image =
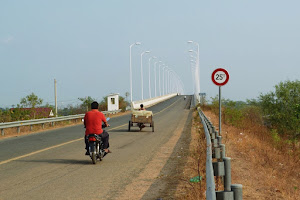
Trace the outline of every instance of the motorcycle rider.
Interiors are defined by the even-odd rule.
[[[109,125],[107,122],[104,114],[98,110],[99,104],[95,101],[91,103],[91,111],[89,111],[85,114],[84,121],[84,125],[86,129],[85,134],[85,139],[86,149],[87,151],[85,155],[89,155],[89,150],[88,135],[91,134],[96,134],[100,136],[103,142],[104,150],[106,153],[110,153],[112,152],[108,149],[109,147],[109,136],[108,132],[102,129],[102,122],[104,123],[107,128]]]

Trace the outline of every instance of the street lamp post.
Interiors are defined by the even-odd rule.
[[[194,79],[195,86],[195,90],[194,94],[195,94],[198,101],[200,100],[199,94],[200,92],[200,87],[199,72],[199,67],[198,63],[199,65],[198,59],[199,61],[198,57],[199,57],[198,52],[196,52],[193,50],[189,50],[189,52],[194,53],[197,55],[197,57],[195,63],[195,74],[194,72],[195,80]],[[194,58],[193,56],[190,57]]]
[[[144,51],[146,52],[142,52],[141,55],[141,85],[142,99],[143,101],[143,65],[142,58],[144,54],[149,53],[151,52],[149,51]]]
[[[196,80],[195,76],[196,72],[196,62],[193,60],[189,61],[191,62],[191,67],[192,75],[194,72],[194,76],[192,76],[193,82],[193,92],[195,95],[196,89]],[[195,66],[193,64],[194,62]]]
[[[166,93],[169,94],[170,92],[170,75],[171,69],[169,68],[167,68],[167,80],[166,89]]]
[[[157,79],[156,76],[157,76],[156,69],[156,65],[157,63],[161,63],[163,61],[157,61],[159,62],[155,62],[154,67],[155,81],[155,97],[157,97],[157,91],[156,87],[157,88],[156,84],[157,80],[156,82]]]
[[[165,70],[164,69],[168,66],[164,66],[162,69],[163,75],[163,95],[165,95],[165,79],[164,81],[165,74]]]
[[[161,95],[161,84],[160,81],[161,83],[160,79],[161,81],[160,74],[160,69],[161,65],[159,63],[159,87],[160,97]],[[165,64],[162,64],[163,67]]]
[[[198,101],[200,101],[200,95],[199,97],[200,89],[200,78],[199,73],[200,75],[199,59],[200,55],[199,54],[199,43],[198,43],[194,41],[188,41],[188,43],[192,43],[196,45],[197,47],[197,53],[196,51],[197,56],[196,63],[196,67],[195,71],[196,77],[195,75],[196,80],[197,84],[196,82],[197,97],[199,98]]]
[[[136,45],[140,45],[142,43],[139,42],[137,42],[130,45],[130,91],[131,99],[130,99],[132,103],[132,67],[131,54],[131,50],[132,46]]]
[[[152,56],[154,57],[150,57],[149,60],[149,98],[151,98],[151,80],[150,82],[151,78],[150,73],[151,75],[150,70],[151,59],[155,59],[158,57]]]

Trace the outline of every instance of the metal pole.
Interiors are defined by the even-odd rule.
[[[141,55],[141,87],[142,91],[141,89],[142,95],[142,101],[143,99],[143,74],[142,61],[142,57],[144,53],[144,51]]]
[[[150,58],[149,59],[149,73],[148,71],[149,75],[149,97],[151,100],[151,88],[150,83],[151,85],[150,76],[151,78],[150,73],[150,62],[152,57]]]
[[[155,59],[158,58],[154,56],[149,58],[149,98],[152,98],[151,93],[151,75],[150,74],[151,74],[150,70],[151,64],[151,59]],[[155,66],[154,67],[155,69]]]
[[[221,86],[219,86],[219,134],[221,137]]]
[[[57,85],[56,79],[54,79],[54,83],[55,93],[55,115],[57,118],[57,92],[56,83]]]
[[[165,70],[163,70],[167,67],[165,66],[162,68],[163,72],[163,93],[161,94],[165,95],[165,78],[164,80],[165,74]]]
[[[156,63],[158,62],[155,62],[154,67],[155,81],[155,98],[157,96],[156,87]]]
[[[130,57],[129,55],[130,59],[130,93],[131,99],[130,99],[132,103],[133,98],[132,100],[132,67],[131,54],[131,50],[132,46],[136,45],[140,45],[142,43],[139,42],[137,42],[130,45]]]
[[[135,44],[131,44],[133,45],[130,45],[130,95],[131,99],[130,97],[130,102],[132,102],[132,68],[131,64],[132,66],[131,59],[131,47]]]
[[[161,97],[161,87],[160,78],[161,80],[160,75],[160,69],[161,65],[159,63],[159,92]]]
[[[142,91],[141,89],[142,95],[142,101],[143,99],[143,65],[142,58],[145,53],[150,53],[150,51],[144,51],[146,52],[142,52],[141,55],[141,85]]]

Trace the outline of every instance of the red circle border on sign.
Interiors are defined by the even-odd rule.
[[[211,77],[214,84],[218,86],[224,86],[229,80],[229,73],[227,72],[228,71],[222,68],[217,68],[219,69],[214,70]],[[219,71],[221,71],[225,73],[226,74],[226,78],[225,82],[221,83],[216,82],[214,79],[215,72],[216,73]]]

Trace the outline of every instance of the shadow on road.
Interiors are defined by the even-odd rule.
[[[88,159],[86,160],[82,160],[66,159],[53,159],[49,160],[19,160],[15,162],[19,162],[36,163],[41,163],[58,164],[70,164],[85,165],[89,164],[92,162]]]
[[[139,128],[133,129],[132,128],[129,132],[128,129],[123,129],[111,131],[114,132],[128,132],[126,133],[135,132],[139,132],[144,133],[151,132],[152,134],[152,129],[149,128],[149,126],[147,131],[147,127],[145,128],[141,131],[140,132]]]

